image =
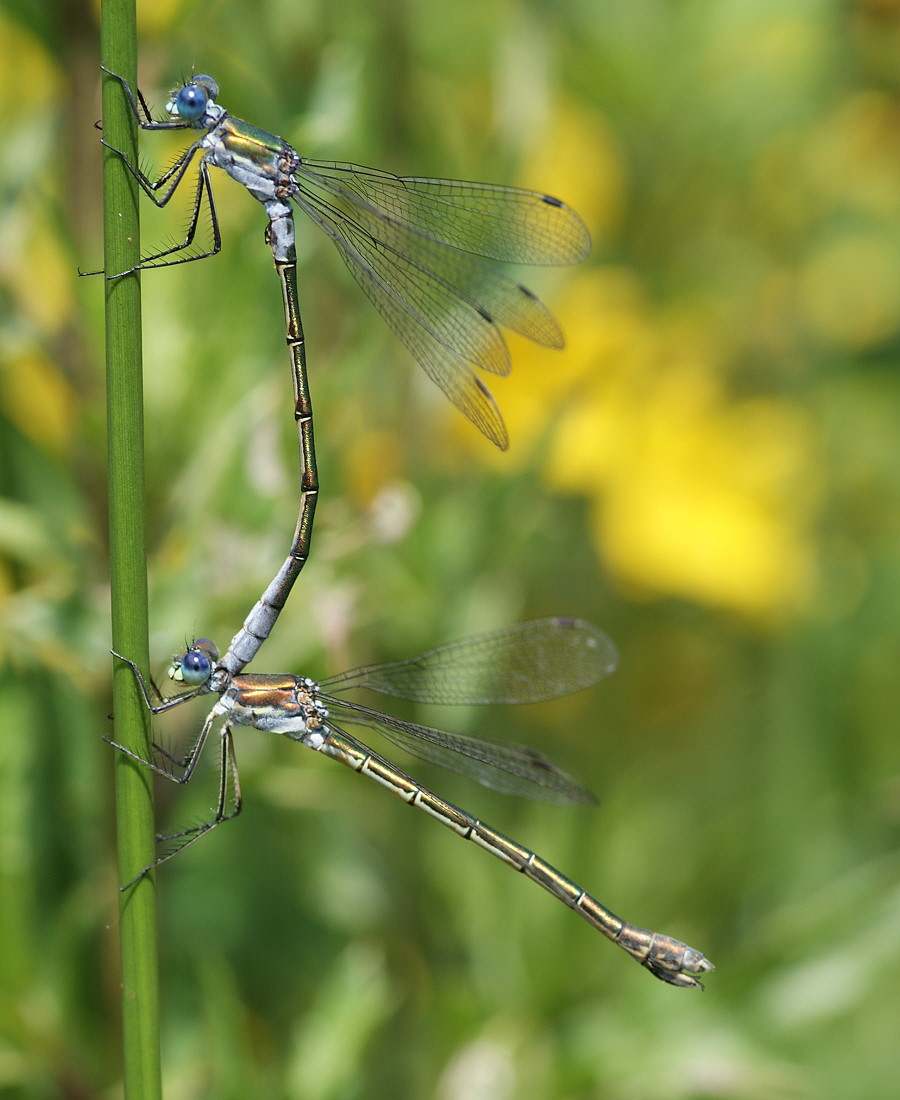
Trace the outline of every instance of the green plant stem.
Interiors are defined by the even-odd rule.
[[[147,666],[148,632],[141,343],[140,280],[137,274],[105,283],[109,518],[113,648]],[[154,876],[150,873],[121,895],[120,924],[124,1089],[127,1100],[157,1100],[161,1096],[156,897]],[[155,837],[152,774],[119,753],[115,773],[119,881],[128,881],[153,859]],[[106,272],[125,271],[139,260],[138,187],[118,157],[105,150],[103,177],[104,205],[104,263]],[[101,54],[104,65],[136,84],[136,33],[134,0],[104,0],[101,11]],[[115,739],[148,759],[150,748],[149,718],[128,667],[118,662],[114,666]],[[117,82],[103,78],[103,126],[107,140],[137,164],[137,129]]]

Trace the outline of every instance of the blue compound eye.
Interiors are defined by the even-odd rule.
[[[195,121],[203,115],[207,107],[210,97],[206,89],[195,81],[181,88],[175,97],[172,106],[172,112],[186,121]]]
[[[180,663],[183,681],[188,684],[195,685],[202,683],[208,676],[211,668],[211,664],[208,657],[204,654],[196,651],[189,651],[182,658]]]
[[[177,669],[180,675],[176,677],[189,686],[199,686],[206,682],[210,676],[219,653],[213,643],[206,639],[199,639],[185,652],[177,663]]]

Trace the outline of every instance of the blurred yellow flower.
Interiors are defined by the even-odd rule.
[[[34,348],[28,348],[9,355],[0,371],[0,406],[13,423],[24,433],[46,450],[60,455],[64,453],[71,442],[74,426],[77,422],[80,400],[68,381],[55,365]]]
[[[829,344],[854,350],[864,350],[887,339],[900,328],[900,264],[893,239],[885,239],[882,231],[843,232],[816,249],[800,272],[798,283],[799,305],[811,327],[821,339]]]
[[[614,477],[593,486],[592,519],[595,540],[609,566],[623,580],[652,591],[660,590],[751,614],[777,617],[802,608],[813,589],[813,549],[806,532],[810,506],[809,432],[802,413],[776,400],[756,400],[728,406],[703,365],[684,364],[671,370],[668,379],[637,418],[630,462],[619,464]]]
[[[622,270],[608,269],[576,277],[559,312],[571,344],[560,358],[551,361],[546,352],[516,345],[514,383],[501,401],[513,442],[512,456],[527,456],[542,437],[549,439],[546,480],[550,488],[583,494],[590,500],[592,533],[597,550],[614,580],[648,594],[672,594],[763,618],[774,618],[803,609],[815,588],[814,546],[810,528],[820,488],[813,429],[804,410],[779,397],[731,398],[721,379],[727,352],[718,347],[712,324],[706,325],[700,313],[655,315],[645,301],[638,280]]]
[[[43,110],[57,99],[63,86],[62,78],[53,59],[38,39],[20,22],[0,10],[0,47],[6,62],[0,69],[0,114],[5,130],[23,117]]]

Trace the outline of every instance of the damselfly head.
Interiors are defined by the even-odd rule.
[[[172,94],[166,106],[166,112],[187,122],[195,122],[202,118],[210,104],[214,103],[219,93],[218,84],[207,74],[199,74]]]
[[[169,673],[170,678],[192,687],[201,686],[209,679],[219,658],[219,652],[215,644],[209,639],[202,638],[194,640],[190,646],[183,654],[174,656]]]

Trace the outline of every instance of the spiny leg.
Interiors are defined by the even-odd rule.
[[[208,714],[198,737],[189,751],[182,757],[177,757],[162,747],[155,740],[151,742],[152,750],[176,766],[178,772],[159,764],[153,760],[147,760],[131,749],[108,737],[104,737],[105,741],[120,752],[158,774],[180,784],[185,784],[191,779],[217,713],[217,708],[213,707]],[[163,713],[203,693],[203,689],[199,688],[164,701],[159,705],[154,707],[145,681],[135,663],[116,654],[131,667],[143,694],[150,713],[156,715]]]
[[[202,694],[208,693],[210,689],[208,679],[187,691],[167,698],[162,696],[155,683],[151,679],[149,688],[147,681],[136,662],[112,649],[111,654],[130,668],[143,696],[147,709],[155,716],[166,712],[193,699]],[[153,703],[154,694],[158,701],[157,705]]]
[[[119,278],[138,270],[169,266],[210,257],[221,251],[220,229],[207,167],[201,160],[193,207],[184,241],[145,258],[133,268],[106,276],[111,279]],[[202,149],[201,141],[196,141],[156,180],[151,179],[120,150],[101,137],[102,144],[119,157],[146,195],[159,209],[166,206],[181,183],[196,153]],[[152,131],[182,129],[188,128],[185,122],[178,120],[152,120],[144,97],[138,88],[139,106],[129,85],[122,77],[101,66],[102,70],[120,83],[138,125],[143,129]],[[159,264],[163,258],[189,249],[194,240],[205,196],[209,213],[213,239],[212,249]],[[102,270],[79,273],[85,275],[103,274]],[[156,196],[161,189],[164,194]]]
[[[107,276],[110,280],[121,278],[137,271],[172,266],[212,257],[221,251],[221,233],[211,184],[207,167],[202,161],[198,170],[198,180],[188,225],[183,241],[144,258],[133,267]],[[130,162],[123,152],[101,139],[103,144],[120,158],[127,169],[138,182],[143,192],[161,209],[167,205],[184,176],[198,147],[194,145],[181,156],[168,172],[154,182]],[[204,197],[209,216],[212,235],[212,246],[204,251],[164,261],[165,257],[188,251],[194,242],[204,204]],[[174,172],[175,176],[161,197],[157,197],[156,191],[172,178]],[[78,273],[83,276],[106,274],[102,269]]]
[[[220,734],[220,776],[217,803],[213,819],[173,833],[156,835],[156,845],[171,845],[129,881],[119,887],[121,892],[127,890],[149,872],[170,859],[223,822],[236,818],[242,810],[242,797],[230,725],[226,720]],[[216,713],[214,708],[208,717],[194,751],[189,768],[182,777],[176,777],[150,764],[152,769],[181,783],[189,782]]]
[[[183,129],[187,127],[182,120],[168,119],[157,120],[153,118],[144,96],[138,87],[137,92],[137,99],[128,81],[123,77],[101,64],[101,71],[119,83],[125,95],[136,121],[142,129],[151,130],[162,130]]]

